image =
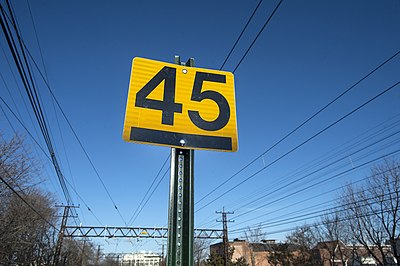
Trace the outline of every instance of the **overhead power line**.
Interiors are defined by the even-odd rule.
[[[400,149],[394,151],[378,157],[369,161],[365,162],[350,169],[343,171],[332,176],[327,177],[323,179],[304,188],[299,189],[287,195],[282,196],[277,199],[273,201],[271,201],[249,211],[240,214],[233,218],[237,218],[247,214],[273,204],[288,198],[300,193],[304,192],[309,189],[324,183],[331,180],[349,173],[353,171],[372,164],[373,163],[381,160],[388,157],[396,154],[400,152]],[[253,220],[261,217],[265,215],[264,214],[257,217],[250,219]]]
[[[243,34],[246,30],[250,22],[253,18],[255,14],[263,0],[260,0],[257,5],[253,12],[249,18],[246,24],[242,30],[240,34],[234,44],[224,61],[220,68],[220,70],[222,70],[225,64],[231,55],[236,46],[241,38]]]
[[[60,110],[62,115],[66,121],[78,143],[84,153],[96,175],[107,194],[109,198],[113,204],[114,209],[115,208],[125,225],[127,225],[127,224],[120,211],[118,208],[116,203],[110,193],[94,164],[89,155],[78,136],[71,123],[65,113],[59,102],[55,96],[46,78],[43,74],[29,50],[26,46],[19,34],[17,33],[18,36],[21,44],[21,48],[22,52],[25,49],[29,57],[38,71],[41,77],[44,82],[50,93],[52,98]],[[13,25],[16,31],[17,31],[15,25]]]
[[[43,70],[46,77],[46,79],[49,83],[49,79],[48,77],[45,63],[41,45],[40,44],[38,35],[35,22],[29,1],[30,0],[26,0],[27,5],[32,23],[32,24],[34,31],[35,37],[37,44],[41,61],[41,62],[43,66]],[[67,164],[68,169],[73,183],[74,183],[74,181],[72,173],[68,155],[66,149],[63,136],[63,132],[61,129],[59,121],[57,112],[55,107],[53,98],[51,98],[52,100],[52,106],[54,111],[54,115],[56,119],[57,124],[60,138],[61,140],[62,146]],[[27,48],[24,43],[25,49],[27,49]],[[76,212],[75,208],[73,211],[75,211]]]
[[[313,223],[312,226],[321,226],[327,224],[338,223],[348,221],[352,219],[354,219],[354,217],[345,217],[336,220],[320,222]],[[375,211],[371,211],[361,215],[359,215],[355,218],[364,218],[379,214],[385,214],[390,212],[393,210],[385,209],[381,209],[383,210]],[[285,233],[286,232],[290,232],[299,228],[299,226],[294,226],[296,227],[292,227],[278,230],[274,231],[268,231],[269,236],[277,234]],[[241,228],[241,230],[239,231],[232,232],[233,230],[230,232],[237,234],[238,233],[243,233],[250,229],[247,227],[245,228]],[[254,227],[258,229],[264,229],[269,227],[264,227],[260,228],[258,227]],[[280,224],[282,225],[275,225],[270,227],[272,227],[281,226],[285,224]],[[260,235],[255,235],[258,236],[262,236]]]
[[[373,146],[386,140],[399,134],[400,132],[400,131],[396,131],[388,136],[386,136],[370,144],[342,157],[309,173],[286,184],[286,183],[268,193],[268,194],[264,195],[241,206],[237,209],[235,209],[235,211],[239,211],[237,210],[262,199],[266,198],[266,197],[278,192],[282,193],[280,191],[290,186],[292,186],[305,179],[317,173],[342,161],[350,156],[353,156]],[[236,218],[240,216],[242,216],[250,212],[250,211],[243,213],[233,218]],[[280,194],[281,198],[285,198],[288,196]],[[351,170],[357,169],[353,166]],[[313,181],[317,180],[314,177]],[[256,210],[260,208],[257,208],[253,210]]]
[[[159,170],[157,174],[153,180],[151,184],[147,190],[144,196],[135,210],[132,216],[128,222],[128,224],[131,224],[131,226],[136,218],[137,218],[139,210],[143,208],[144,208],[145,204],[143,204],[151,189],[160,175],[163,169],[170,158],[171,155],[169,154],[165,160],[162,166]],[[152,190],[154,191],[150,194],[149,199],[151,198],[154,193],[155,190]],[[160,183],[163,178],[166,175],[164,174],[159,183]],[[158,183],[156,187],[157,189],[158,185]]]
[[[249,213],[258,211],[262,208],[273,205],[275,203],[286,200],[295,195],[305,192],[310,189],[318,187],[327,182],[343,176],[353,171],[359,170],[376,161],[380,160],[386,156],[393,155],[400,151],[398,150],[392,153],[376,158],[373,160],[358,166],[352,164],[352,168],[343,172],[335,173],[342,167],[330,170],[332,171],[322,173],[319,177],[314,177],[308,182],[301,185],[296,185],[294,193],[284,192],[277,194],[278,198],[274,200],[264,200],[265,204],[252,208],[250,207],[252,203],[256,202],[279,191],[292,185],[298,181],[329,167],[336,162],[326,165],[293,181],[288,184],[279,182],[281,186],[266,194],[246,203],[243,203],[243,199],[238,201],[244,204],[235,209],[235,212],[245,207],[251,209],[240,214],[233,218],[238,218],[249,214]],[[245,221],[239,222],[238,225],[266,216],[270,216],[281,210],[284,210],[290,207],[292,207],[319,197],[328,195],[328,194],[343,188],[343,186],[341,187],[332,189],[316,195],[289,204],[278,209],[270,210],[270,211],[251,218]],[[399,130],[390,134],[352,153],[352,155],[375,145],[390,138],[396,137],[400,132]],[[396,139],[380,148],[382,150],[391,147],[396,143],[400,142],[397,137]],[[356,160],[365,158],[377,152],[377,150],[372,150]],[[364,178],[352,183],[359,183],[367,178]],[[304,187],[307,183],[311,183],[311,181],[314,182],[306,187]],[[346,156],[336,161],[343,160]],[[209,222],[202,225],[209,224],[212,222]],[[333,174],[332,176],[328,176],[329,174]]]
[[[273,11],[268,18],[261,29],[253,40],[251,44],[246,51],[232,72],[235,73],[238,68],[249,52],[261,34],[269,23],[276,12],[280,6],[283,0],[280,0]]]
[[[50,93],[52,98],[56,104],[65,120],[67,123],[84,154],[96,175],[107,195],[113,204],[114,209],[115,208],[125,225],[127,225],[127,224],[120,211],[117,205],[99,173],[91,158],[85,148],[79,137],[63,109],[57,98],[54,94],[48,82],[34,59],[29,51],[25,46],[26,49],[29,56],[34,64]]]
[[[13,193],[20,199],[33,211],[39,216],[39,218],[46,222],[47,224],[57,231],[60,231],[54,225],[45,218],[43,216],[36,208],[22,197],[5,179],[1,176],[0,175],[0,179]],[[2,166],[3,170],[7,173],[6,174],[8,173],[6,169]]]
[[[390,203],[391,195],[397,195],[400,191],[396,190],[386,194],[382,194],[374,196],[354,202],[348,203],[344,203],[337,206],[331,207],[321,210],[310,212],[303,214],[285,218],[280,220],[270,221],[269,222],[265,221],[254,225],[255,228],[264,228],[280,226],[296,222],[304,221],[310,219],[314,219],[320,217],[323,215],[328,215],[332,214],[339,213],[346,211],[350,208],[347,207],[354,205],[352,204],[357,204],[358,207],[364,207],[368,206],[372,203],[382,203],[386,201]],[[248,226],[244,228],[235,229],[231,230],[232,233],[241,231],[245,231],[249,228]],[[381,202],[373,202],[369,201],[377,198],[375,197],[384,197]],[[394,170],[400,169],[399,167],[395,167],[382,172],[385,173]],[[390,197],[386,200],[385,197]],[[395,181],[392,183],[396,183]]]
[[[7,108],[11,113],[14,117],[25,130],[28,134],[30,137],[35,143],[43,153],[47,159],[51,162],[51,158],[48,155],[44,149],[40,144],[34,137],[32,134],[24,124],[15,113],[11,108],[0,95],[0,99]]]
[[[0,9],[1,13],[0,20],[1,27],[19,73],[33,110],[49,152],[51,159],[62,189],[64,196],[69,204],[72,203],[72,199],[66,186],[64,177],[59,166],[58,162],[50,136],[43,110],[40,101],[29,65],[26,57],[25,50],[23,47],[21,39],[9,1],[6,1],[9,10],[11,19],[19,44],[20,50],[16,44],[3,7],[0,3]],[[21,54],[22,52],[22,60],[21,58]]]
[[[323,213],[319,214],[321,215],[317,215],[310,217],[299,217],[298,219],[290,221],[289,220],[274,224],[261,226],[261,228],[258,226],[254,227],[258,229],[263,229],[281,226],[289,224],[292,224],[296,222],[303,222],[310,219],[320,217]],[[376,211],[374,210],[365,214],[357,216],[357,218],[369,217],[375,215],[387,213],[394,211],[387,208],[384,209]],[[327,223],[329,223],[327,224],[338,222],[342,222],[354,219],[356,217],[345,217],[337,220],[322,222],[313,223],[312,226],[324,225],[322,224]],[[268,231],[268,235],[270,235],[284,232],[288,232],[296,229],[298,226],[293,228],[274,231]],[[237,233],[243,233],[250,229],[247,227],[245,228],[238,229],[234,230],[230,230],[232,234]],[[329,214],[333,214],[335,213],[331,213]]]
[[[317,213],[317,211],[311,212],[304,214],[305,211],[315,209],[315,208],[329,204],[332,204],[332,200],[327,200],[327,201],[319,203],[315,205],[289,213],[286,213],[280,216],[267,220],[263,221],[262,220],[261,225],[266,224],[268,223],[266,222],[272,223],[278,219],[282,219],[284,217],[287,219],[292,219],[287,217],[289,217],[289,215],[293,215],[302,213],[302,215],[310,215],[315,213],[313,212]],[[370,177],[366,177],[351,183],[353,185],[362,181],[364,181],[368,179]],[[335,209],[336,207],[331,207],[326,209],[320,210],[318,210],[319,213]],[[332,191],[342,189],[343,189],[347,186],[342,186],[340,187],[330,191]],[[277,210],[274,211],[277,211],[282,210],[288,208],[288,205]],[[389,170],[398,170],[398,166]],[[260,223],[259,223],[252,225],[256,227],[261,224]],[[265,213],[265,216],[267,216],[273,212],[269,212],[271,213]],[[245,221],[243,222],[238,223],[238,225],[245,223],[247,222]],[[291,206],[296,205],[299,203],[297,201],[296,203],[291,205]],[[394,184],[398,181],[393,181],[392,184]],[[372,189],[380,188],[377,186]],[[388,195],[395,194],[393,193],[389,193]],[[363,203],[363,201],[361,201],[357,203]],[[339,198],[344,200],[344,197]],[[315,198],[315,196],[314,196],[310,198]],[[322,213],[325,215],[328,213]],[[386,195],[382,195],[382,196],[386,196]],[[300,202],[303,203],[304,201]]]
[[[30,132],[24,124],[17,116],[11,108],[4,100],[0,95],[0,99],[14,117],[25,130],[31,138],[33,140],[43,153],[46,158],[51,162],[52,162],[52,159],[48,156],[46,152],[41,146],[38,142]],[[92,214],[99,223],[100,224],[102,224],[98,218],[94,213],[90,207],[89,207],[85,201],[75,189],[74,186],[72,186],[66,178],[65,181],[74,192],[83,204],[84,204],[88,211],[92,213]]]
[[[237,203],[230,203],[234,206],[245,202],[249,202],[247,199],[256,199],[251,201],[245,205],[247,208],[249,203],[250,204],[259,200],[267,196],[258,196],[261,194],[265,195],[267,192],[271,191],[274,186],[279,185],[283,186],[282,180],[290,181],[295,179],[295,177],[300,176],[303,172],[305,175],[317,167],[325,165],[319,171],[323,170],[333,165],[333,162],[326,165],[322,164],[326,162],[331,162],[331,160],[337,158],[338,154],[339,155],[347,154],[347,156],[343,156],[342,160],[345,165],[349,165],[345,161],[354,156],[348,154],[350,151],[364,143],[369,143],[369,141],[381,135],[386,132],[391,132],[390,134],[381,138],[373,143],[368,144],[359,149],[360,152],[369,148],[379,143],[395,136],[399,131],[394,132],[390,131],[400,125],[400,121],[397,121],[391,125],[385,125],[385,121],[378,126],[383,126],[385,127],[370,135],[365,135],[365,133],[352,140],[355,140],[364,135],[364,137],[353,144],[349,146],[345,146],[341,145],[341,150],[334,149],[330,152],[337,150],[336,154],[326,157],[329,153],[319,157],[321,160],[316,161],[313,165],[305,169],[302,166],[303,170],[301,172],[297,171],[284,177],[276,179],[275,183],[271,183],[266,186],[258,188],[258,192],[245,196],[237,199]],[[386,149],[395,143],[400,142],[400,140],[396,139],[395,140],[382,146],[383,147],[379,149]],[[370,155],[377,151],[370,151],[369,154]],[[330,170],[333,172],[339,168]],[[379,127],[376,126],[372,129],[376,129]],[[326,172],[320,175],[326,175]],[[352,164],[354,159],[351,159]],[[318,171],[314,171],[315,173],[320,172]],[[396,117],[400,115],[399,113]],[[235,209],[236,211],[239,209]]]
[[[248,163],[238,171],[232,175],[205,195],[199,200],[194,204],[198,204],[214,193],[220,188],[237,176],[263,156],[272,150],[300,129],[307,124],[316,117],[352,90],[363,81],[373,74],[400,54],[400,50],[396,52],[368,73],[356,82],[329,102],[324,106],[297,126],[283,137],[276,142],[270,147]]]
[[[376,95],[357,107],[340,118],[318,132],[312,136],[296,146],[285,153],[273,161],[245,179],[240,182],[211,201],[197,210],[196,212],[201,210],[208,206],[212,203],[224,196],[238,187],[248,181],[261,172],[266,169],[273,165],[299,148],[303,146],[323,133],[342,121],[348,117],[364,107],[380,97],[388,92],[400,84],[400,80],[394,84]]]
[[[170,167],[168,167],[161,178],[156,185],[152,191],[150,195],[144,203],[143,205],[138,211],[136,215],[133,219],[131,223],[132,225],[134,222],[137,218],[143,209],[147,204],[150,199],[157,189],[161,183],[164,179],[167,174],[170,170]]]

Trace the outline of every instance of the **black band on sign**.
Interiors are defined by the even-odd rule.
[[[189,134],[178,133],[156,130],[133,127],[131,128],[130,140],[135,141],[143,142],[147,142],[166,145],[207,149],[226,150],[232,150],[232,139],[228,137],[209,136]],[[185,145],[182,146],[180,140],[185,140]]]

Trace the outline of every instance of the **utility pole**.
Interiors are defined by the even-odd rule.
[[[60,257],[62,244],[64,235],[65,229],[69,215],[69,212],[70,208],[78,208],[78,206],[68,205],[56,205],[57,208],[64,208],[61,224],[59,232],[56,246],[54,256],[53,262],[53,266],[58,266]]]
[[[224,266],[228,266],[228,259],[229,249],[228,230],[227,223],[230,222],[235,222],[232,220],[228,220],[227,218],[227,214],[234,214],[234,212],[226,212],[223,207],[223,210],[221,211],[216,211],[217,214],[222,214],[222,220],[217,220],[217,222],[222,222],[223,224],[223,239],[224,257]]]
[[[163,240],[160,242],[158,242],[155,238],[154,240],[156,241],[157,245],[160,245],[161,247],[161,253],[159,261],[159,265],[162,266],[166,266],[165,257],[165,241]]]
[[[165,266],[165,258],[164,260],[165,252],[164,251],[165,245],[166,244],[162,243],[162,247],[161,262],[161,266]]]

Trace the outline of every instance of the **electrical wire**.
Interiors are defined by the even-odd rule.
[[[170,168],[171,167],[167,168],[162,177],[157,184],[146,201],[140,209],[136,215],[133,219],[131,223],[132,225],[137,218],[143,209],[145,205],[146,206],[148,202],[159,186],[164,179],[167,174],[170,170]]]
[[[285,189],[290,189],[294,184],[323,170],[328,169],[332,166],[337,163],[345,160],[348,156],[353,156],[374,146],[395,137],[400,133],[400,130],[397,130],[373,142],[361,147],[357,150],[338,159],[334,161],[324,165],[321,164],[321,167],[316,170],[312,168],[307,170],[313,170],[313,171],[309,173],[305,171],[304,176],[297,178],[292,182],[293,178],[288,179],[286,178],[277,178],[279,181],[279,187],[272,190],[272,189],[265,191],[268,187],[259,189],[267,194],[260,195],[262,196],[257,195],[257,198],[250,196],[251,201],[247,201],[245,198],[237,199],[241,206],[237,207],[233,210],[237,213],[240,209],[248,208],[253,204],[275,193],[279,192],[279,199],[285,199],[286,195],[282,190]],[[400,142],[399,138],[395,138],[394,140],[390,142],[379,148],[379,150],[374,150],[370,151],[366,154],[361,157],[355,158],[354,162],[369,156],[376,153],[381,150],[388,149],[386,148],[391,147]],[[338,167],[334,169],[329,170],[329,172],[321,173],[319,177],[313,177],[312,181],[316,182],[315,181],[321,178],[326,176],[331,173],[334,173],[344,167],[345,165]],[[234,219],[247,214],[253,211],[259,210],[261,208],[256,208],[250,211],[248,211],[232,218]],[[299,188],[305,185],[310,182],[303,184],[297,184],[294,188]],[[351,150],[345,146],[343,149],[343,153]],[[257,217],[267,216],[273,212],[265,213]],[[274,186],[272,183],[267,186],[273,188]],[[228,208],[234,209],[235,204]],[[388,131],[394,127],[387,127]],[[285,184],[281,181],[287,179]],[[320,194],[320,195],[325,195],[329,192],[325,192],[325,194]],[[366,139],[372,136],[367,136]],[[286,182],[291,181],[290,184]],[[335,189],[330,191],[331,192],[337,189]],[[297,205],[298,201],[294,204]],[[395,125],[398,123],[396,121]],[[305,200],[300,201],[304,202]],[[296,177],[296,175],[292,177]]]
[[[318,182],[301,189],[295,191],[291,193],[290,194],[263,205],[258,208],[265,207],[266,205],[270,205],[287,198],[305,191],[311,188],[331,180],[349,173],[360,168],[365,167],[390,156],[392,156],[400,152],[400,149],[394,151],[378,157],[363,163],[351,169],[346,170],[332,176],[326,178]],[[247,220],[248,221],[251,219]]]
[[[342,222],[351,220],[355,218],[363,218],[368,217],[379,214],[388,213],[392,210],[387,209],[383,209],[376,212],[372,211],[362,215],[358,215],[357,217],[348,217],[342,218],[332,221],[328,221],[313,223],[312,226],[318,226],[327,224],[334,223]],[[298,219],[299,220],[288,222],[282,222],[281,224],[277,224],[268,226],[261,227],[255,227],[258,229],[263,229],[281,226],[295,222],[299,222],[304,221],[308,219],[300,219],[302,218]],[[285,232],[289,232],[299,228],[297,225],[296,227],[289,228],[273,231],[269,231],[267,235],[271,235]],[[238,230],[230,233],[234,234],[241,233],[245,233],[250,228],[248,227],[246,228],[241,228],[241,230]],[[316,216],[313,218],[317,218],[321,216]]]
[[[55,156],[49,133],[44,117],[42,108],[38,99],[36,89],[33,81],[31,72],[28,66],[25,54],[22,49],[22,52],[25,63],[30,78],[28,78],[14,40],[12,34],[6,19],[2,19],[6,17],[2,4],[0,5],[0,9],[2,16],[0,16],[0,23],[8,44],[22,81],[24,85],[26,91],[40,128],[50,154],[64,195],[66,199],[69,204],[72,202],[71,197],[65,184],[64,178],[60,172],[57,160]],[[11,12],[11,17],[12,21],[15,21],[13,17]],[[18,31],[16,36],[19,36]]]
[[[96,176],[100,182],[108,197],[111,201],[113,203],[113,207],[115,208],[125,225],[127,225],[127,224],[118,207],[116,203],[110,193],[92,160],[85,148],[79,137],[63,109],[60,104],[57,98],[54,94],[49,84],[45,78],[39,67],[29,51],[28,49],[27,52],[34,64],[42,78],[44,82],[61,113],[67,123],[84,154],[92,168],[95,173]]]
[[[300,186],[296,186],[296,188],[300,188],[289,194],[280,193],[278,198],[262,205],[233,217],[233,220],[243,216],[255,211],[259,210],[280,201],[286,200],[291,197],[297,194],[304,192],[309,189],[318,187],[324,183],[332,180],[347,174],[355,170],[367,167],[369,163],[370,164],[383,159],[387,156],[392,156],[400,151],[399,149],[390,153],[384,155],[362,164],[358,166],[353,166],[353,168],[336,174],[330,177],[326,177],[327,173],[323,174],[318,178],[313,179],[314,182],[324,176],[324,179],[316,183],[314,183],[306,187],[302,188]],[[279,209],[268,212],[255,217],[250,218],[239,223],[240,224],[235,224],[235,226],[255,220],[265,216],[269,216],[276,213],[277,211],[286,209],[307,201],[323,196],[325,196],[330,193],[338,190],[344,187],[339,187],[322,193],[300,201],[295,203],[290,203],[290,205],[285,206]],[[352,183],[358,183],[368,178],[364,178]],[[370,154],[375,154],[377,151],[371,151]],[[389,148],[393,143],[388,143]],[[239,209],[239,208],[235,210],[236,213]],[[399,140],[395,140],[398,144]],[[282,185],[283,188],[287,185]],[[387,148],[386,146],[381,149]]]
[[[286,217],[286,218],[290,215],[299,214],[303,213],[308,210],[310,210],[326,205],[330,205],[332,204],[332,200],[327,200],[327,201],[299,210],[297,210],[291,213],[287,213],[283,215],[274,218],[268,221],[274,221],[277,219],[282,219],[280,218]],[[371,177],[366,177],[351,183],[353,185],[369,179]],[[325,194],[323,193],[320,194],[316,196],[312,196],[306,200],[314,199],[323,195]],[[334,189],[330,191],[333,191],[342,190],[347,186],[342,186]],[[286,206],[279,209],[275,210],[275,212],[282,210],[288,207],[289,206]],[[393,170],[398,169],[400,168],[396,167],[389,170]],[[381,188],[377,186],[372,188],[373,189]],[[300,204],[297,202],[295,204],[291,205],[291,206]],[[393,181],[392,184],[394,184],[398,181]],[[345,197],[342,197],[338,200],[342,199],[345,199]],[[304,203],[305,201],[304,200],[300,202],[300,203]],[[241,223],[237,224],[234,226],[239,225],[243,223]],[[263,221],[262,223],[266,223],[267,221]],[[258,224],[253,226],[258,226],[259,224],[258,222]],[[327,209],[322,210],[325,211],[329,209]]]
[[[329,167],[325,163],[331,163],[331,160],[339,157],[339,155],[348,154],[340,159],[343,160],[352,155],[347,153],[357,147],[363,150],[367,149],[375,144],[369,142],[377,137],[382,136],[379,141],[376,142],[375,145],[392,137],[395,136],[397,131],[392,131],[399,126],[400,120],[393,120],[400,116],[400,114],[398,114],[369,129],[360,135],[332,150],[322,156],[317,157],[321,159],[311,165],[309,163],[292,172],[294,174],[288,174],[287,176],[275,178],[278,182],[272,183],[268,182],[268,185],[259,188],[255,191],[241,197],[234,202],[231,201],[228,205],[228,209],[233,209],[237,212],[244,207],[248,208],[250,204],[254,203],[265,197],[265,193],[271,191],[275,185],[287,186],[281,182],[284,180],[287,182],[296,178],[300,175],[306,174],[320,166],[325,166],[320,171]],[[211,223],[213,220],[210,222],[212,215],[202,221],[200,226],[204,226]],[[393,145],[393,142],[386,144],[386,146]],[[235,207],[240,204],[244,205],[241,207]],[[365,143],[370,145],[360,146]],[[376,152],[371,150],[370,154]],[[320,175],[325,175],[329,173],[324,173]],[[382,135],[387,132],[389,133],[386,135]],[[380,149],[386,149],[384,147]],[[339,151],[338,148],[342,148]],[[333,170],[329,171],[333,173]]]
[[[4,100],[0,95],[0,99],[5,106],[6,106],[9,111],[19,123],[25,130],[28,134],[32,140],[33,140],[43,153],[46,158],[51,162],[52,162],[52,160],[47,154],[43,147],[41,147],[41,146],[31,133],[24,124],[17,116],[10,107]],[[88,211],[92,213],[92,214],[99,223],[100,224],[102,224],[98,218],[84,200],[75,189],[74,186],[69,183],[67,179],[65,179],[65,181],[74,192],[80,200],[84,204]]]
[[[40,219],[41,219],[58,232],[60,231],[50,222],[45,218],[43,216],[36,208],[22,197],[5,179],[1,176],[0,175],[0,179],[18,198],[20,199],[33,211],[38,215]],[[10,176],[6,168],[1,164],[0,165],[1,167],[6,174]]]
[[[381,160],[385,158],[385,156],[393,155],[399,152],[400,150],[398,150],[391,153],[368,162],[351,169],[342,172],[332,176],[324,179],[316,183],[310,185],[304,188],[299,189],[287,195],[283,195],[276,199],[276,200],[269,202],[250,211],[246,212],[247,214],[250,212],[258,210],[267,206],[281,201],[286,200],[294,195],[302,193],[312,188],[318,187],[319,186],[324,183],[332,180],[347,174],[355,170],[367,167],[369,163],[373,163],[373,162]],[[245,221],[240,223],[240,224],[244,223],[261,218],[262,217],[267,216],[272,213],[264,213],[258,216],[249,219]],[[243,213],[242,214],[235,217],[233,218],[238,218],[238,216],[242,216],[246,214]]]
[[[49,79],[47,73],[46,66],[44,60],[44,58],[37,31],[35,22],[31,8],[31,7],[28,0],[26,0],[27,5],[32,24],[35,37],[39,52],[40,57],[43,67],[44,74],[46,78],[47,82]],[[63,136],[63,132],[61,129],[58,117],[53,98],[51,98],[52,100],[52,105],[54,112],[54,116],[55,116],[59,134],[64,154],[69,172],[72,182],[75,186],[74,180],[69,160]],[[25,49],[27,49],[25,45],[24,43]],[[83,215],[83,211],[81,214]]]
[[[294,185],[303,180],[321,171],[342,161],[348,157],[349,156],[353,156],[369,148],[386,140],[399,134],[400,132],[400,131],[396,131],[388,136],[385,136],[385,137],[378,140],[347,155],[338,159],[307,174],[288,183],[283,184],[279,187],[273,190],[267,194],[237,208],[235,211],[236,212],[243,207],[258,201],[265,198],[266,197],[279,192],[284,189]],[[248,214],[248,212],[246,212],[233,218],[235,218]],[[297,188],[300,185],[296,185]],[[282,193],[279,194],[282,196]],[[326,174],[322,175],[323,176]]]
[[[52,91],[50,86],[48,82],[41,71],[36,62],[23,41],[21,37],[20,39],[21,43],[21,47],[25,48],[29,56],[40,74],[50,93],[52,97],[56,103],[66,121],[70,128],[79,145],[80,146],[98,178],[106,192],[114,207],[117,211],[120,217],[123,221],[126,226],[127,224],[111,195],[106,186],[95,166],[79,138],[73,127],[62,108],[57,99]],[[18,33],[17,36],[19,37]]]
[[[284,0],[280,0],[271,14],[259,32],[254,39],[251,44],[246,51],[232,72],[235,73],[238,68],[249,52],[261,34],[269,23],[276,12],[280,6],[283,1]]]
[[[211,201],[197,210],[196,212],[201,210],[208,206],[212,203],[229,193],[244,183],[248,181],[261,172],[274,164],[309,142],[323,133],[342,121],[353,114],[372,102],[388,92],[400,84],[400,80],[394,84],[384,90],[368,100],[337,120],[318,132],[306,140],[296,146],[273,161],[261,169],[240,182],[228,190],[227,190]]]
[[[359,207],[366,207],[379,202],[365,202],[365,200],[371,200],[375,198],[373,197],[367,199],[354,202],[341,204],[338,206],[332,207],[317,211],[311,212],[301,215],[290,217],[284,218],[286,219],[277,220],[267,223],[261,223],[248,227],[231,230],[231,233],[236,233],[241,231],[244,232],[250,228],[258,228],[262,229],[267,228],[276,227],[296,222],[300,222],[321,217],[322,216],[328,216],[334,214],[340,214],[341,212],[345,212],[349,210],[349,208],[345,208],[355,204]],[[388,194],[376,195],[379,197],[390,196],[395,193],[397,196],[400,191],[395,191]],[[388,200],[381,199],[383,204],[385,201],[389,202],[391,201],[390,197]],[[388,210],[389,212],[393,210]]]
[[[383,202],[368,202],[368,200],[372,200],[377,197],[381,197],[390,196],[395,193],[397,196],[400,191],[397,190],[390,193],[386,194],[377,195],[373,197],[349,203],[345,203],[338,206],[333,207],[318,211],[312,212],[305,214],[287,218],[268,223],[263,223],[255,225],[254,229],[255,228],[263,229],[267,228],[276,227],[297,222],[305,221],[310,219],[314,219],[322,216],[320,215],[325,215],[340,214],[341,212],[345,212],[349,210],[345,207],[351,206],[355,204],[359,207],[366,207],[372,204],[377,203],[383,203],[386,201],[390,203],[391,199],[387,200],[379,199]],[[248,227],[232,230],[231,229],[231,233],[244,232],[248,230],[253,227]],[[345,221],[346,220],[354,218],[352,217],[346,217]],[[385,209],[385,211],[389,212],[394,210]],[[379,214],[381,214],[383,210],[379,210]],[[393,170],[392,168],[387,171]],[[377,215],[378,213],[373,212]]]
[[[241,32],[234,44],[230,51],[229,52],[220,68],[220,70],[222,70],[225,64],[231,55],[236,46],[240,40],[242,36],[247,28],[250,22],[253,18],[255,14],[263,0],[260,0],[257,5],[253,12],[249,18],[247,22]]]
[[[144,196],[135,210],[131,218],[129,219],[128,224],[132,225],[133,224],[133,220],[136,215],[140,209],[144,207],[144,205],[142,205],[151,189],[158,178],[162,171],[169,159],[170,159],[171,155],[169,154],[165,160],[162,166],[159,170],[146,192]],[[150,194],[149,198],[151,198],[154,192]],[[165,177],[165,174],[164,175]]]
[[[65,198],[68,204],[72,204],[72,198],[65,183],[65,178],[61,170],[51,138],[51,134],[47,124],[45,115],[42,107],[41,106],[41,100],[36,88],[34,77],[29,63],[26,56],[24,47],[22,43],[16,20],[15,20],[11,5],[8,0],[6,0],[7,5],[10,13],[10,17],[7,16],[2,5],[0,5],[1,12],[0,21],[1,26],[19,73],[33,110],[40,128],[48,150],[50,154],[53,166],[59,180],[60,185]],[[10,19],[19,43],[19,51],[18,49],[6,18]],[[79,222],[74,218],[76,225]]]
[[[277,146],[296,132],[325,110],[333,104],[352,90],[363,81],[373,74],[392,60],[400,54],[400,49],[398,51],[385,60],[380,64],[357,81],[344,91],[337,96],[332,100],[321,108],[316,112],[288,133],[259,155],[254,159],[248,163],[238,171],[209,192],[194,204],[198,204],[201,202],[227,183],[246,169],[253,164],[259,159],[266,154],[272,150]]]
[[[34,132],[36,134],[36,138],[38,138],[39,134],[38,135],[37,128],[33,125],[35,125],[32,117],[26,102],[26,100],[23,96],[22,94],[22,90],[19,85],[16,77],[13,71],[10,63],[8,59],[5,51],[1,43],[0,44],[0,45],[4,58],[7,63],[8,67],[10,70],[11,76],[12,76],[16,86],[18,89],[18,91],[28,115],[30,121],[33,126]],[[20,113],[17,105],[15,105],[15,107],[17,111],[21,121],[23,121],[23,118]],[[4,81],[4,84],[7,88],[7,85]]]

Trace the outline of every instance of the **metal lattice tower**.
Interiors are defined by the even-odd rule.
[[[223,224],[223,239],[224,257],[224,265],[227,266],[228,264],[229,245],[228,232],[228,228],[227,223],[230,222],[235,222],[232,220],[228,220],[227,218],[227,214],[234,214],[234,212],[226,212],[223,207],[223,210],[221,211],[216,211],[217,214],[222,214],[222,220],[217,220],[217,222],[222,222]]]

